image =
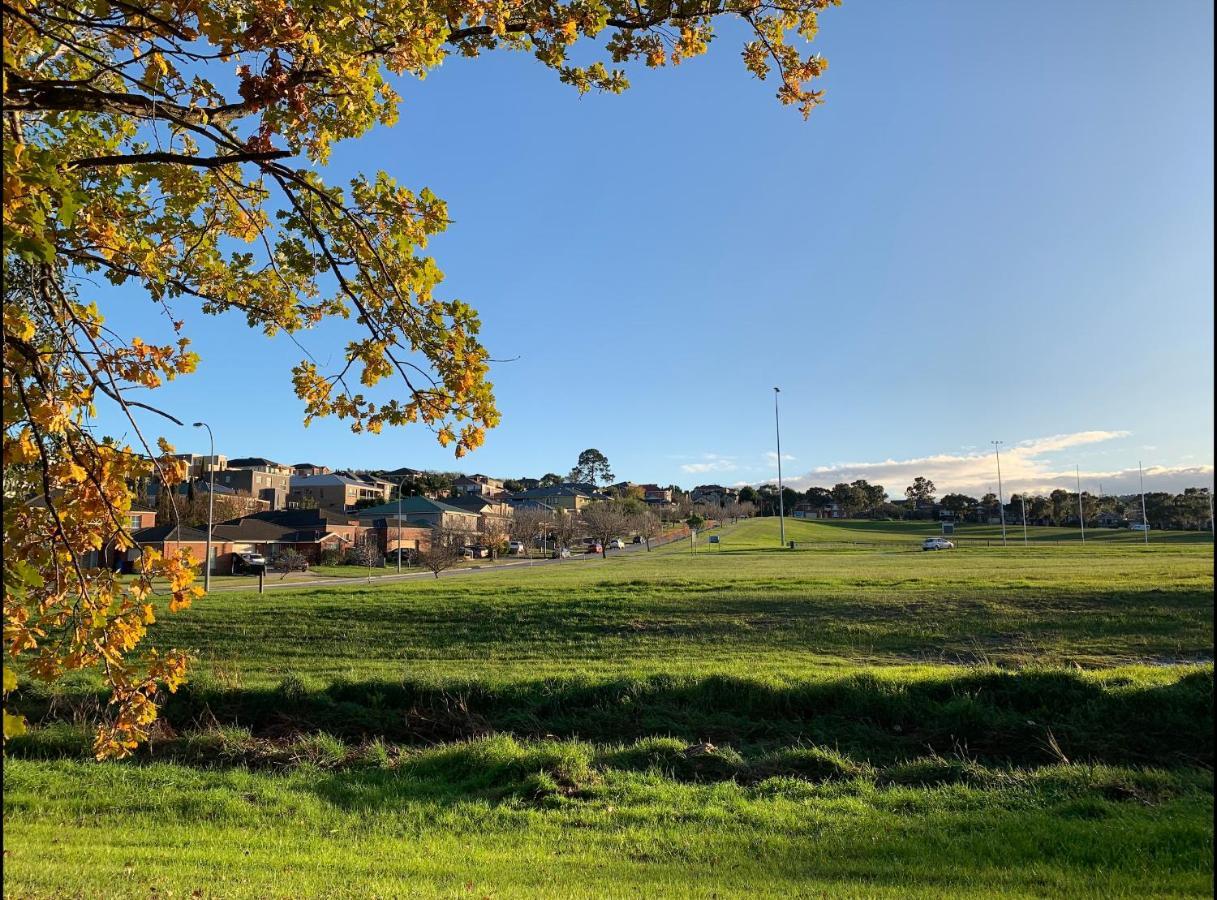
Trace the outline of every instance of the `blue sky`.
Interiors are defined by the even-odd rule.
[[[481,310],[484,342],[501,362],[491,372],[504,422],[460,465],[422,429],[355,436],[338,421],[304,427],[289,375],[301,352],[289,342],[248,331],[241,317],[186,316],[203,362],[197,373],[158,391],[159,404],[214,426],[220,452],[352,467],[460,468],[505,476],[567,471],[584,447],[599,447],[622,479],[683,484],[757,482],[774,476],[772,386],[782,386],[784,474],[798,486],[866,476],[897,493],[922,470],[947,488],[986,489],[991,438],[1007,441],[1013,487],[1045,487],[1071,480],[1077,464],[1088,489],[1128,490],[1142,459],[1156,488],[1211,482],[1213,418],[1213,6],[1194,0],[1145,7],[1131,2],[847,3],[822,15],[817,47],[829,60],[826,103],[805,122],[741,67],[741,33],[724,28],[706,56],[662,72],[637,72],[626,95],[581,97],[524,54],[448,61],[424,82],[405,81],[401,123],[337,147],[325,177],[335,183],[376,168],[447,199],[454,224],[429,248],[448,277],[442,290]],[[129,292],[104,299],[112,322],[158,338],[150,302]],[[318,357],[336,359],[350,331],[335,325],[299,338]],[[165,433],[180,448],[206,452],[196,431]],[[122,435],[121,422],[103,410],[100,425]]]

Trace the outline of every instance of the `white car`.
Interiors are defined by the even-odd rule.
[[[923,543],[922,546],[923,551],[938,550],[943,550],[954,549],[954,543],[942,537],[927,538]]]
[[[611,539],[605,545],[605,549],[625,549],[625,542],[619,539]]]
[[[524,553],[525,549],[525,544],[521,541],[511,541],[508,546],[508,550],[510,554],[516,554],[516,555]]]
[[[1149,524],[1141,523],[1133,523],[1128,526],[1130,530],[1145,532],[1150,530]]]

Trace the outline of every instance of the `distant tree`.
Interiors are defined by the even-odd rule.
[[[864,511],[870,515],[875,515],[877,509],[887,498],[886,489],[881,485],[873,485],[862,478],[851,483],[851,487],[856,488],[865,499]]]
[[[555,473],[547,473],[540,478],[540,487],[551,487],[556,486],[562,483],[564,479],[559,475]]]
[[[349,564],[365,567],[383,567],[383,558],[376,537],[372,532],[368,531],[358,536],[348,551],[347,558]]]
[[[1051,504],[1053,525],[1062,526],[1071,518],[1072,512],[1076,508],[1074,495],[1064,489],[1056,489],[1048,496]]]
[[[662,532],[663,524],[660,518],[649,509],[644,511],[633,519],[631,523],[634,531],[643,537],[647,551],[651,551],[651,540]]]
[[[782,503],[785,511],[788,516],[790,512],[803,496],[798,492],[788,487],[784,487],[782,491]]]
[[[602,557],[607,555],[607,542],[625,535],[632,525],[632,518],[624,509],[620,501],[602,501],[586,506],[582,512],[582,520],[588,536],[594,538],[601,546]]]
[[[517,479],[506,479],[503,483],[504,490],[509,493],[519,493],[526,489],[523,480]]]
[[[985,521],[992,517],[997,515],[999,510],[999,503],[997,495],[990,492],[982,496],[980,503],[980,507]]]
[[[757,510],[754,502],[741,500],[738,504],[738,511],[739,517],[746,518],[750,518],[756,515]]]
[[[853,485],[845,483],[838,483],[831,490],[831,497],[838,505],[846,517],[853,517],[866,508],[867,500],[865,493]]]
[[[907,498],[915,504],[933,503],[936,490],[934,482],[921,476],[917,476],[912,484],[906,488],[905,494]]]
[[[741,503],[751,503],[756,504],[759,498],[756,489],[751,486],[747,485],[742,487],[739,493],[739,499]]]
[[[596,485],[610,482],[613,476],[609,463],[605,455],[595,448],[589,448],[580,453],[576,466],[570,472],[570,481]]]
[[[168,524],[178,521],[183,525],[198,528],[206,528],[209,515],[208,494],[206,490],[194,490],[192,486],[185,495],[173,494],[169,488],[158,492],[156,504],[157,523]],[[210,511],[213,523],[221,523],[248,514],[251,508],[251,498],[247,493],[223,494],[217,492],[214,499],[214,508]],[[174,511],[176,505],[176,517]]]
[[[822,487],[814,486],[807,489],[804,495],[804,500],[812,509],[823,509],[829,507],[833,503],[834,499],[831,491]]]
[[[897,519],[904,516],[904,508],[886,500],[869,512],[873,517],[884,519]]]
[[[552,531],[559,548],[569,548],[573,542],[580,534],[583,528],[583,524],[579,516],[572,512],[560,511],[555,514],[552,525]]]
[[[978,501],[974,498],[961,493],[948,493],[941,498],[940,505],[945,509],[953,513],[956,518],[962,518],[966,513],[977,505]]]
[[[499,516],[484,516],[480,536],[481,543],[490,550],[492,559],[496,558],[504,550],[510,535],[511,519]]]
[[[645,490],[639,485],[630,485],[625,490],[623,496],[628,499],[636,499],[640,501],[644,500],[645,496]]]
[[[686,518],[685,522],[689,527],[690,529],[695,530],[701,527],[705,522],[704,518],[696,514],[691,514]]]
[[[548,535],[552,527],[553,517],[551,513],[542,509],[522,507],[516,510],[511,520],[510,529],[511,538],[524,544],[526,548],[531,548],[535,540]]]
[[[286,548],[271,563],[271,569],[281,573],[281,579],[291,572],[308,570],[308,563],[304,556],[293,548]]]
[[[444,529],[432,529],[429,542],[423,545],[416,553],[418,563],[432,572],[437,580],[441,572],[458,564],[464,555],[465,533]]]
[[[1052,506],[1051,502],[1048,498],[1037,495],[1030,498],[1028,502],[1028,515],[1029,519],[1038,522],[1050,520],[1052,515]]]

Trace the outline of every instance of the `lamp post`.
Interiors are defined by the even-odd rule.
[[[1141,461],[1139,461],[1138,466],[1139,474],[1140,494],[1142,513],[1142,520],[1144,539],[1145,544],[1149,544],[1149,525],[1147,517],[1144,490],[1143,477],[1143,473]]]
[[[778,480],[779,519],[780,531],[780,542],[782,547],[786,546],[784,526],[784,506],[783,487],[781,467],[780,426],[778,399],[780,388],[774,386],[775,410],[775,423],[777,454]]]
[[[397,510],[396,535],[397,545],[397,573],[401,575],[402,566],[401,543],[401,537],[400,533],[402,513],[402,498],[404,482],[410,476],[403,476],[398,485]]]
[[[1082,493],[1080,479],[1080,467],[1075,463],[1075,473],[1077,481],[1078,495],[1079,518],[1081,533],[1081,540],[1084,545],[1085,542],[1085,530],[1083,504]]]
[[[1026,515],[1025,494],[1020,493],[1020,500],[1022,512],[1022,520],[1024,535],[1024,546],[1028,546],[1027,526]]]
[[[205,554],[206,558],[204,570],[204,590],[209,592],[212,566],[212,538],[213,528],[215,459],[214,444],[214,438],[211,427],[206,422],[197,422],[192,425],[197,428],[206,428],[209,435],[210,449],[208,466],[209,470],[209,491],[207,536]]]
[[[1000,446],[1004,441],[994,440],[990,442],[994,445],[997,462],[997,470],[999,485],[999,511],[1001,524],[1002,544],[1006,546],[1006,527],[1004,513],[1004,502],[1001,471],[1000,464]]]

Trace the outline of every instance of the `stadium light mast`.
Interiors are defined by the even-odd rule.
[[[1028,539],[1026,513],[1025,494],[1020,492],[1020,499],[1022,514],[1022,520],[1024,535],[1024,547],[1028,546]]]
[[[1079,519],[1081,531],[1081,540],[1084,545],[1085,542],[1085,529],[1083,508],[1082,493],[1080,479],[1080,467],[1075,463],[1075,473],[1077,481],[1078,495]]]
[[[997,464],[997,470],[999,486],[999,509],[1001,526],[1002,542],[1003,546],[1006,546],[1006,526],[1004,514],[1004,502],[1001,471],[1000,464],[1000,445],[1005,442],[998,440],[994,440],[990,442],[994,445]]]
[[[1144,530],[1144,542],[1148,545],[1149,539],[1149,525],[1147,517],[1144,491],[1143,474],[1141,460],[1138,463],[1140,490],[1140,494],[1142,513],[1143,518],[1142,523]]]
[[[774,386],[775,410],[775,424],[777,455],[778,479],[779,518],[780,532],[780,542],[782,547],[786,546],[784,526],[784,506],[783,487],[781,467],[780,424],[778,397],[781,388]]]

